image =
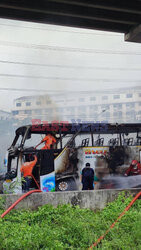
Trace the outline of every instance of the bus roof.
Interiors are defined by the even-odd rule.
[[[36,134],[45,134],[50,133],[57,134],[61,133],[62,134],[74,134],[78,132],[86,134],[86,133],[103,134],[108,134],[123,133],[127,134],[128,133],[136,133],[141,132],[141,123],[125,123],[121,124],[115,123],[116,124],[106,123],[67,123],[64,122],[60,123],[52,123],[42,124],[28,125],[20,127],[16,130],[16,135],[24,135],[28,128],[29,132],[29,133]]]

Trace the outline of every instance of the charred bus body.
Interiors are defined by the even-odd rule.
[[[51,191],[81,190],[80,174],[86,163],[89,162],[94,169],[96,178],[97,178],[95,189],[104,188],[123,188],[116,182],[120,183],[120,178],[122,178],[121,184],[123,183],[124,173],[134,159],[140,162],[141,158],[141,124],[118,124],[96,123],[88,123],[74,124],[62,123],[54,124],[45,124],[29,125],[18,128],[13,142],[11,146],[8,150],[7,171],[3,187],[4,191],[8,193],[22,193],[22,179],[20,170],[23,163],[32,160],[33,156],[36,155],[38,160],[33,170],[33,175],[36,181],[32,180],[31,188],[36,189],[38,183],[42,191],[46,192]],[[56,143],[49,149],[36,148],[36,145],[48,134],[50,134],[56,138]],[[139,178],[130,180],[130,185],[127,187],[138,187],[141,183]]]

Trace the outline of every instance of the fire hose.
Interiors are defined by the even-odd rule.
[[[26,197],[33,193],[38,192],[43,192],[41,190],[37,189],[36,190],[32,190],[28,192],[23,195],[15,202],[1,215],[1,219],[2,218],[7,214],[21,201]]]
[[[123,216],[124,214],[125,216],[126,210],[127,212],[134,203],[141,195],[141,190],[133,199],[129,204],[119,216],[116,220],[109,228],[105,233],[106,234],[104,234],[93,244],[89,247],[89,250],[92,249],[92,248],[97,246],[104,238],[108,233],[110,230],[111,229],[115,226],[115,225]]]
[[[35,183],[39,190],[40,190],[40,187],[38,183],[33,174],[31,174],[31,176],[33,179]]]

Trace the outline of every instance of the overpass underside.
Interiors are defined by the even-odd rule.
[[[139,0],[130,1],[126,0],[121,1],[109,0],[39,0],[0,0],[0,18],[5,18],[25,21],[36,22],[58,25],[68,26],[80,28],[93,29],[123,33],[125,34],[125,40],[133,42],[141,42],[141,1]]]

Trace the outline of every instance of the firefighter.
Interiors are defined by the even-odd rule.
[[[124,175],[125,176],[130,176],[141,175],[141,165],[137,160],[133,160],[130,166],[126,171]]]
[[[56,141],[55,137],[50,134],[47,134],[42,140],[36,147],[37,148],[40,144],[45,143],[44,147],[41,148],[42,150],[47,149],[51,149],[56,142]]]
[[[29,191],[30,185],[31,185],[32,177],[33,176],[32,173],[33,169],[37,162],[37,157],[38,156],[34,155],[34,160],[29,162],[25,162],[21,167],[20,171],[21,171],[22,174],[23,172],[24,181],[23,185],[23,189],[25,192]]]

